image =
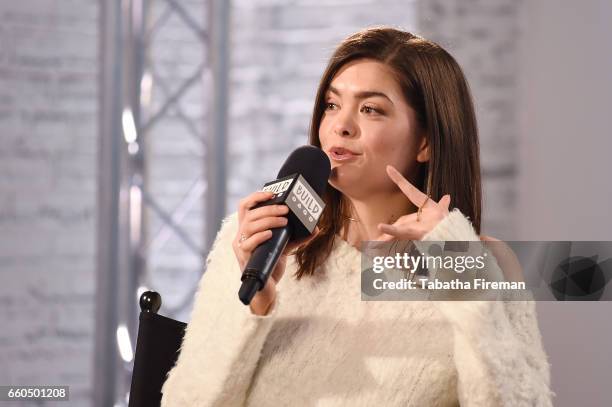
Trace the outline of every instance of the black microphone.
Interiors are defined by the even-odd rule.
[[[253,252],[243,272],[241,279],[242,283],[238,295],[241,302],[248,306],[256,293],[263,288],[277,263],[288,242],[305,238],[312,234],[325,207],[324,203],[321,197],[326,187],[331,171],[331,166],[328,156],[320,149],[313,146],[302,146],[292,152],[280,169],[276,180],[265,184],[262,190],[275,193],[274,197],[267,201],[260,203],[253,208],[269,205],[284,204],[289,207],[288,222],[286,226],[272,229],[272,237],[258,246]]]

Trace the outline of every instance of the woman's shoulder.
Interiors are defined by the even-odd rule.
[[[238,219],[237,212],[233,212],[221,220],[221,225],[211,249],[211,253],[218,246],[225,243],[230,242],[234,239],[237,233],[238,227]]]
[[[218,231],[214,241],[210,248],[206,257],[205,271],[204,275],[208,274],[209,269],[222,268],[232,269],[235,261],[237,265],[232,248],[232,243],[236,235],[238,227],[237,213],[232,213],[224,218],[221,222],[221,226]]]
[[[229,214],[224,218],[223,218],[221,222],[221,226],[219,230],[219,234],[226,233],[236,233],[238,226],[238,212],[234,212]]]

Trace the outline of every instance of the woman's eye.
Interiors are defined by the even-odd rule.
[[[363,106],[361,109],[362,112],[368,114],[375,114],[375,113],[379,114],[382,112],[377,109],[371,106]]]
[[[337,105],[336,104],[331,102],[327,102],[326,105],[326,110],[333,110],[337,109]]]

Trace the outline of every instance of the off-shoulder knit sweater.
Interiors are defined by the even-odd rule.
[[[340,238],[336,238],[331,256],[315,276],[297,280],[292,276],[297,267],[292,258],[288,257],[286,273],[277,286],[278,295],[272,310],[267,316],[255,316],[237,298],[241,272],[230,245],[238,227],[235,213],[225,220],[207,261],[208,267],[201,280],[178,360],[163,386],[162,407],[197,406],[412,406],[551,406],[550,376],[549,365],[542,347],[533,301],[397,301],[387,302],[361,301],[360,278],[360,252]],[[458,210],[454,210],[423,238],[428,241],[479,240],[471,224]]]

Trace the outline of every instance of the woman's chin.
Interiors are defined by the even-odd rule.
[[[364,189],[364,179],[365,175],[353,172],[343,171],[336,171],[336,167],[332,171],[329,182],[333,187],[341,192],[346,195],[351,196],[357,194]]]

